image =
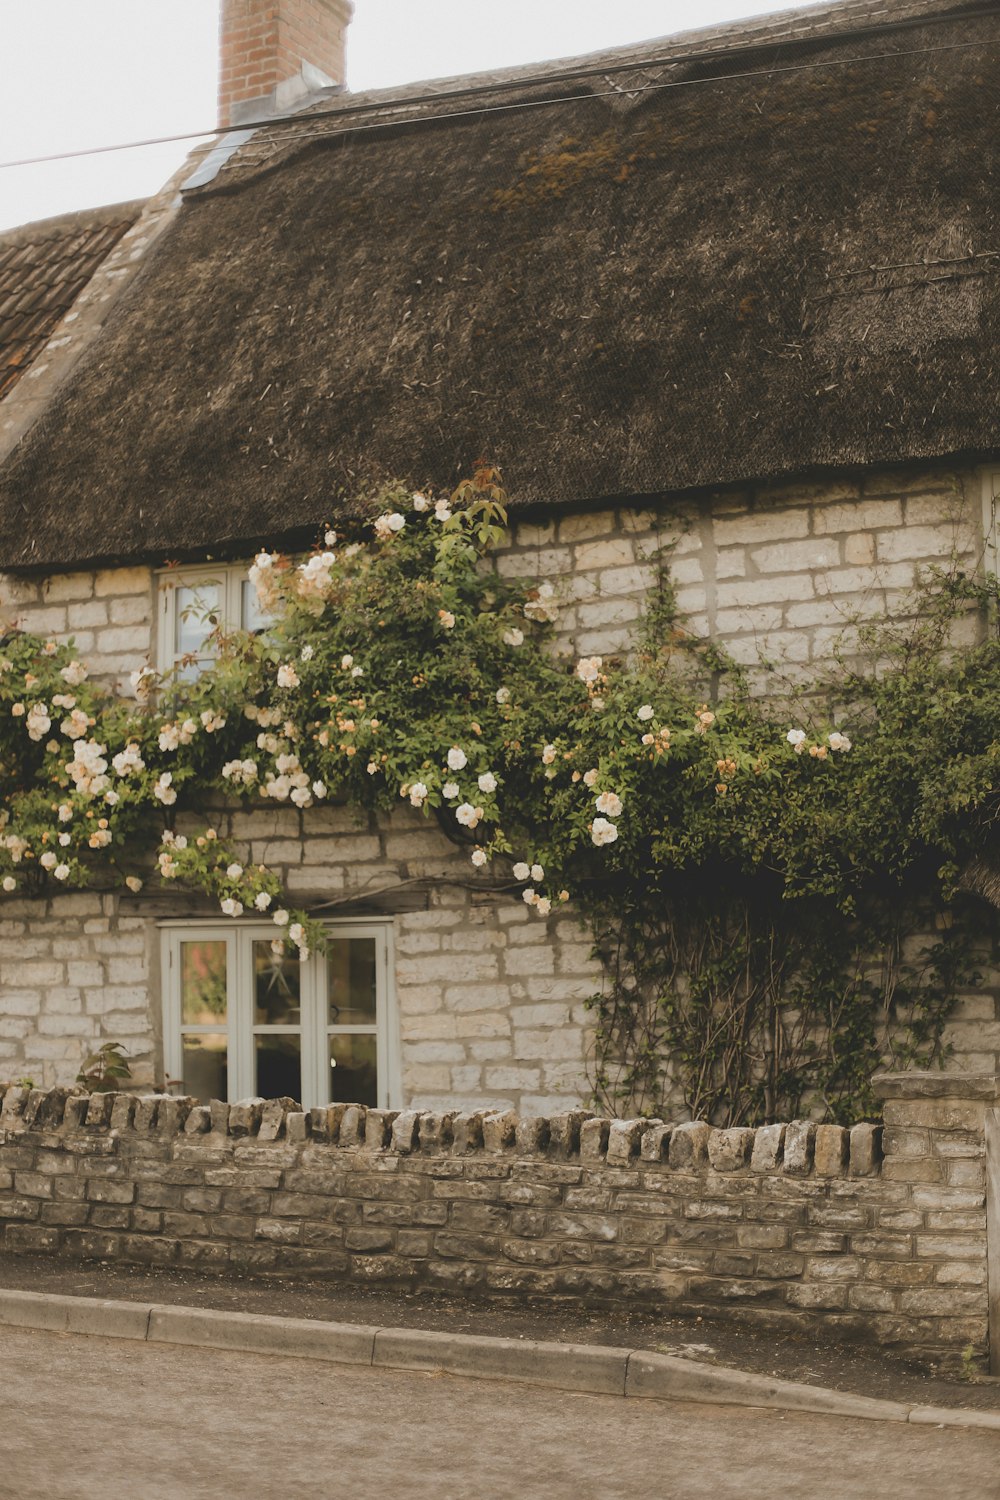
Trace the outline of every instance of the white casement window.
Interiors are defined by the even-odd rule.
[[[157,670],[162,673],[178,669],[182,678],[193,681],[214,659],[213,632],[220,627],[225,631],[242,630],[258,631],[266,628],[268,620],[260,608],[255,588],[248,579],[248,562],[162,570],[158,575]]]
[[[391,923],[360,921],[330,925],[326,953],[312,955],[304,962],[276,946],[273,923],[211,923],[163,924],[164,1053],[167,1077],[185,1093],[204,1101],[289,1096],[308,1107],[340,1102],[386,1108],[398,1101],[398,1041],[392,986]]]
[[[985,572],[1000,575],[1000,470],[994,465],[982,471],[982,520],[984,540],[984,550],[983,565]]]

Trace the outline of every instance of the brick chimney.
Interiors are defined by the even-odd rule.
[[[243,124],[294,108],[301,99],[319,89],[344,84],[346,32],[353,13],[353,0],[220,0],[220,48],[219,127]]]

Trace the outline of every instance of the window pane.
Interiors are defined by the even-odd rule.
[[[257,1095],[265,1098],[290,1097],[296,1101],[301,1101],[301,1044],[299,1036],[287,1035],[257,1035],[255,1039],[255,1070]]]
[[[185,1035],[182,1039],[183,1057],[183,1083],[185,1092],[205,1104],[212,1099],[226,1100],[228,1096],[228,1067],[227,1038],[224,1033]]]
[[[191,654],[204,654],[203,644],[221,621],[221,586],[218,582],[206,581],[188,585],[178,585],[175,589],[175,628],[174,655],[179,656]]]
[[[240,628],[252,632],[263,632],[271,623],[274,616],[262,610],[256,588],[248,579],[244,579],[241,588],[241,611]]]
[[[330,940],[327,958],[328,990],[328,1022],[329,1026],[374,1025],[376,1018],[376,942],[374,938],[344,938]]]
[[[331,1072],[331,1098],[334,1102],[363,1104],[369,1107],[378,1107],[377,1057],[376,1038],[374,1034],[338,1034],[329,1037]]]
[[[280,951],[272,951],[271,940],[253,942],[255,1025],[299,1025],[301,1020],[300,1001],[301,967],[299,959],[286,953],[283,944],[279,944]]]
[[[210,941],[188,941],[181,944],[181,1001],[182,1025],[210,1025],[226,1019],[227,997],[226,945],[224,940]]]

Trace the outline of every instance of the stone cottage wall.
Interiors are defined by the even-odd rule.
[[[986,1178],[999,1170],[985,1144],[988,1115],[997,1120],[998,1079],[899,1074],[875,1081],[886,1098],[886,1126],[818,1126],[805,1122],[718,1131],[701,1122],[608,1121],[573,1112],[545,1118],[502,1113],[382,1112],[349,1105],[288,1114],[280,1101],[204,1106],[172,1097],[76,1096],[0,1085],[0,1245],[7,1250],[247,1273],[296,1274],[480,1295],[599,1300],[613,1305],[642,1304],[871,1341],[954,1362],[966,1345],[985,1356],[989,1343],[988,1242],[996,1244],[997,1223],[987,1223]]]
[[[698,496],[654,510],[604,510],[517,523],[498,565],[508,574],[556,581],[561,597],[560,644],[572,653],[612,655],[630,642],[655,573],[656,548],[672,545],[671,572],[692,629],[717,635],[738,660],[753,664],[760,691],[779,691],[826,658],[855,615],[899,614],[920,566],[957,556],[970,568],[980,564],[983,531],[979,475],[939,467]],[[602,984],[586,934],[567,910],[544,921],[525,911],[515,891],[494,893],[429,819],[402,807],[388,820],[358,819],[347,809],[266,809],[211,815],[222,833],[280,871],[292,896],[336,915],[374,913],[394,919],[403,1101],[421,1108],[484,1107],[545,1113],[571,1107],[587,1098],[588,1015],[583,1002]],[[140,1083],[162,1078],[159,1012],[158,918],[217,915],[190,896],[157,894],[152,881],[140,898],[96,893],[0,903],[0,1062],[4,1073],[46,1084],[71,1082],[83,1055],[103,1040],[123,1040],[137,1059]],[[75,636],[81,655],[103,679],[127,685],[129,672],[155,656],[156,582],[150,568],[129,567],[38,578],[0,577],[0,626],[16,623],[47,637]],[[957,1066],[991,1070],[1000,1065],[1000,980],[988,971],[988,985],[962,999],[949,1030]],[[982,622],[972,615],[961,627],[972,637]]]

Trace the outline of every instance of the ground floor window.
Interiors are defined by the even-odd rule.
[[[167,926],[163,931],[164,1047],[167,1076],[199,1100],[289,1096],[309,1107],[339,1102],[386,1108],[396,1102],[397,1045],[390,962],[391,927],[389,923],[369,922],[331,925],[327,951],[302,961],[274,941],[274,924],[191,924]]]

